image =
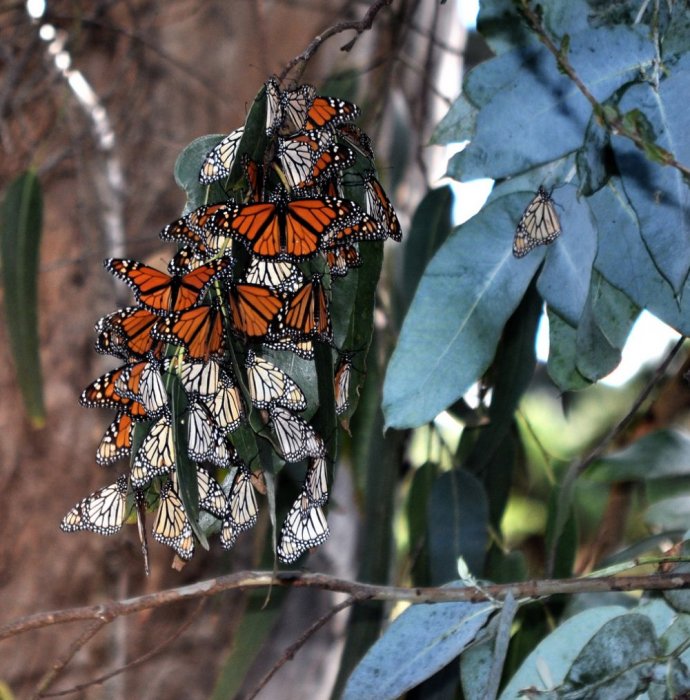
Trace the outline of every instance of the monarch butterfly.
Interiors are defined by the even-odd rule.
[[[197,462],[210,461],[215,449],[216,435],[216,426],[206,405],[198,400],[194,400],[188,404],[186,420],[188,424],[188,453],[190,458]]]
[[[284,331],[289,335],[300,338],[314,338],[328,343],[332,342],[332,329],[328,303],[320,274],[315,274],[288,302],[279,332]]]
[[[249,158],[246,153],[243,157],[242,162],[246,180],[248,184],[250,196],[250,201],[256,203],[264,200],[265,175],[264,166]]]
[[[97,338],[94,349],[101,354],[110,354],[127,360],[134,356],[142,358],[152,351],[155,356],[156,339],[150,333],[161,318],[147,310],[136,307],[127,307],[116,311],[100,319],[96,325]]]
[[[300,189],[314,186],[317,182],[328,178],[353,165],[355,160],[353,151],[346,146],[332,143],[324,147],[321,141],[316,139],[310,134],[301,134],[294,138],[280,140],[276,156],[290,188],[296,188]]]
[[[278,558],[285,563],[291,563],[295,561],[306,551],[323,543],[328,537],[330,533],[326,520],[321,507],[310,505],[304,508],[305,495],[301,494],[294,503],[287,515],[281,530],[281,540],[277,552]]]
[[[264,337],[268,332],[270,325],[282,307],[282,302],[273,292],[260,286],[252,284],[235,284],[231,289],[229,297],[231,312],[231,323],[235,331],[248,337]]]
[[[374,154],[370,137],[360,128],[353,124],[345,123],[337,126],[336,129],[338,136],[343,138],[350,145],[371,161],[374,161]]]
[[[196,269],[204,264],[203,258],[197,256],[192,246],[183,246],[178,251],[171,259],[168,264],[168,272],[172,275],[183,275]]]
[[[348,353],[344,353],[341,357],[334,376],[335,400],[335,406],[336,414],[340,415],[346,412],[350,406],[349,401],[349,389],[352,370],[352,355]]]
[[[170,415],[166,414],[153,423],[148,433],[136,453],[131,467],[130,478],[133,487],[142,488],[148,484],[152,478],[166,474],[175,469],[175,448]]]
[[[551,243],[561,234],[561,225],[550,193],[540,186],[537,193],[525,210],[517,226],[513,243],[513,255],[517,258],[527,255],[534,247]]]
[[[346,275],[350,269],[361,266],[362,262],[359,252],[355,244],[347,244],[326,250],[326,259],[329,270],[332,277],[341,277]]]
[[[244,133],[244,125],[233,131],[222,139],[207,155],[202,164],[199,176],[199,181],[205,185],[209,185],[218,180],[225,178],[229,176],[236,158],[241,139]]]
[[[193,360],[206,359],[212,356],[223,354],[225,347],[225,338],[222,320],[222,312],[216,304],[201,306],[174,314],[161,319],[159,323],[153,330],[154,335],[161,341],[184,346],[188,357]]]
[[[211,357],[206,360],[187,360],[170,358],[163,367],[176,372],[187,394],[191,396],[208,397],[212,396],[218,391],[220,372],[220,366],[217,360]]]
[[[219,259],[204,264],[181,276],[177,275],[172,276],[137,261],[111,258],[104,261],[105,268],[110,272],[127,283],[134,291],[135,297],[140,304],[155,313],[165,313],[181,311],[194,307],[201,302],[206,291],[215,278],[231,264],[228,259]]]
[[[115,382],[115,391],[122,396],[139,402],[143,405],[150,417],[159,413],[168,405],[168,396],[160,373],[161,363],[155,358],[126,365]]]
[[[313,342],[308,339],[294,339],[288,335],[283,335],[275,334],[268,338],[264,339],[263,343],[263,347],[271,349],[293,353],[302,359],[309,360],[314,359],[314,353]]]
[[[275,201],[231,206],[219,211],[212,217],[211,228],[237,239],[249,248],[250,252],[258,257],[296,262],[310,258],[318,252],[324,234],[337,232],[339,224],[350,225],[353,219],[359,220],[366,216],[356,204],[348,200],[330,197],[307,199],[287,200],[282,193]]]
[[[228,507],[228,502],[226,496],[218,482],[206,471],[197,467],[197,478],[199,497],[199,507],[218,518],[222,518]]]
[[[309,503],[316,506],[322,506],[326,504],[329,498],[327,476],[327,462],[325,454],[310,459],[307,470],[303,487],[303,492],[307,497]]]
[[[205,231],[209,221],[215,214],[229,206],[225,203],[210,205],[204,205],[171,223],[165,226],[159,234],[161,240],[178,242],[192,247],[199,255],[204,256],[210,252],[206,244]]]
[[[227,508],[227,499],[222,489],[216,480],[205,470],[197,466],[196,469],[199,503],[199,507],[218,518],[222,518]],[[173,488],[178,491],[178,484],[177,475],[174,471],[172,475]]]
[[[116,461],[130,452],[132,443],[132,418],[125,410],[118,412],[114,420],[108,427],[97,449],[96,456],[96,462],[102,466],[106,466]]]
[[[245,362],[250,395],[254,406],[261,408],[268,408],[272,403],[292,410],[303,411],[307,405],[305,396],[300,387],[283,371],[275,365],[267,360],[256,356],[253,351],[248,351]]]
[[[273,261],[265,259],[253,258],[244,276],[244,281],[249,284],[264,287],[270,290],[282,292],[296,291],[304,283],[304,278],[298,267],[292,263],[285,261]]]
[[[373,219],[377,221],[392,239],[398,242],[402,240],[402,231],[394,207],[377,178],[375,176],[373,171],[367,171],[363,177],[363,181],[365,193],[365,208],[367,212]]]
[[[308,456],[316,457],[325,454],[323,442],[310,425],[300,417],[283,407],[271,404],[268,408],[272,429],[276,436],[281,453],[286,462],[298,462]]]
[[[244,405],[239,387],[235,383],[225,372],[221,378],[219,387],[214,395],[204,400],[220,432],[224,435],[228,432],[236,430],[244,419],[245,415]]]
[[[117,390],[117,383],[127,366],[125,365],[108,372],[98,378],[82,391],[79,400],[82,406],[89,407],[116,408],[120,410],[126,410],[133,418],[141,420],[149,417],[147,410],[141,403],[130,398],[120,395]]]
[[[228,507],[225,513],[222,525],[220,538],[222,546],[226,549],[232,549],[239,533],[252,527],[256,523],[258,512],[258,506],[249,468],[241,464],[236,470],[228,499]]]
[[[267,101],[266,118],[266,132],[269,137],[277,132],[282,135],[298,132],[302,130],[312,130],[321,129],[326,126],[335,126],[343,122],[356,119],[359,114],[359,108],[352,103],[335,98],[318,96],[314,88],[306,83],[292,90],[281,92],[276,79],[272,78],[265,84]]]
[[[120,530],[126,516],[127,486],[127,479],[126,475],[121,475],[115,483],[100,489],[83,499],[68,512],[63,519],[60,526],[63,531],[68,532],[83,530],[89,530],[102,535],[112,535]]]
[[[172,481],[168,480],[160,490],[160,503],[153,526],[153,535],[155,540],[172,548],[182,559],[189,560],[193,556],[194,548],[194,543],[191,526],[184,509],[182,502],[174,489]]]

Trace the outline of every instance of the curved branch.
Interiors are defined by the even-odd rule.
[[[413,603],[463,602],[479,602],[504,598],[510,593],[517,599],[529,599],[558,594],[647,590],[666,590],[690,588],[690,573],[664,573],[634,576],[606,576],[570,579],[545,579],[506,584],[492,584],[480,587],[470,586],[464,588],[424,587],[409,588],[368,584],[338,578],[323,574],[288,571],[275,573],[246,571],[120,601],[110,601],[97,605],[33,614],[11,622],[0,628],[0,640],[32,630],[73,621],[98,620],[109,622],[117,617],[188,600],[194,600],[230,590],[245,590],[275,586],[318,589],[349,594],[356,603],[369,600],[390,601],[405,601]]]
[[[382,8],[391,4],[393,0],[375,0],[369,8],[361,20],[340,22],[330,27],[313,39],[304,51],[289,61],[278,76],[281,83],[293,67],[300,63],[305,63],[310,60],[324,42],[334,35],[350,30],[356,30],[356,36],[340,48],[344,51],[350,51],[362,33],[370,29],[376,16]]]

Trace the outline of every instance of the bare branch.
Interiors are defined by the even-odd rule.
[[[192,623],[196,621],[202,608],[207,601],[202,599],[189,618],[174,631],[175,632],[154,648],[125,665],[114,670],[108,673],[95,678],[87,683],[84,683],[62,691],[48,692],[41,693],[40,697],[58,697],[68,695],[96,685],[100,685],[110,679],[131,669],[144,663],[158,654],[162,651],[178,638]],[[100,626],[107,623],[99,623]]]
[[[253,700],[268,683],[278,670],[284,666],[287,661],[291,660],[299,649],[325,624],[339,612],[349,607],[355,603],[355,599],[351,597],[333,607],[316,621],[291,645],[284,652],[281,657],[261,680],[246,698],[246,700]]]
[[[297,64],[308,62],[326,40],[335,35],[350,30],[355,30],[357,36],[341,47],[341,51],[350,51],[362,33],[370,29],[376,16],[382,8],[391,4],[393,0],[375,0],[361,20],[340,22],[330,27],[314,38],[303,52],[289,61],[278,76],[281,82]]]
[[[598,592],[650,590],[666,590],[690,588],[690,573],[664,573],[632,576],[607,576],[569,579],[549,579],[461,588],[417,587],[413,588],[376,585],[351,581],[322,574],[296,571],[272,572],[246,571],[120,601],[110,601],[97,605],[33,614],[9,623],[0,629],[0,640],[32,630],[69,622],[92,620],[108,622],[119,616],[126,615],[183,601],[208,597],[230,590],[247,590],[272,586],[319,589],[349,594],[356,603],[369,600],[390,601],[407,601],[412,603],[473,602],[505,598],[509,592],[517,599],[527,599],[553,595]]]

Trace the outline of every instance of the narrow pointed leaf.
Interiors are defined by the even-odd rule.
[[[2,205],[0,239],[0,260],[4,297],[4,309],[11,349],[26,412],[34,427],[42,427],[45,421],[42,376],[39,353],[37,290],[39,253],[42,228],[42,193],[40,183],[34,172],[28,171],[15,179],[6,189]]]

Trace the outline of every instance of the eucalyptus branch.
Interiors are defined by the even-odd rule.
[[[597,100],[577,74],[567,58],[566,51],[558,48],[549,36],[538,15],[531,7],[528,0],[519,0],[519,7],[541,42],[553,55],[559,67],[571,80],[592,106],[594,112],[600,122],[610,133],[622,136],[632,141],[636,147],[648,155],[651,147],[636,131],[628,127],[615,111],[608,109]],[[690,168],[677,161],[671,153],[654,144],[654,158],[663,164],[676,168],[686,177],[690,177]]]
[[[344,51],[350,51],[362,33],[370,29],[376,16],[382,8],[391,4],[393,0],[375,0],[371,5],[361,20],[340,22],[330,27],[313,39],[304,51],[289,61],[278,76],[280,81],[284,79],[291,69],[300,63],[307,63],[326,40],[335,35],[350,30],[356,30],[356,36],[340,48]]]
[[[453,588],[441,587],[394,587],[356,582],[323,574],[294,571],[277,572],[245,571],[158,592],[118,601],[109,601],[96,605],[32,614],[9,623],[0,628],[0,640],[32,630],[69,622],[97,620],[109,622],[117,617],[188,600],[196,600],[232,590],[246,590],[271,587],[308,588],[348,594],[355,603],[367,601],[404,601],[412,603],[479,602],[496,599],[503,600],[510,593],[517,599],[534,599],[557,594],[574,594],[596,592],[690,589],[690,573],[659,573],[644,575],[535,580],[505,584],[489,584],[478,587]]]

